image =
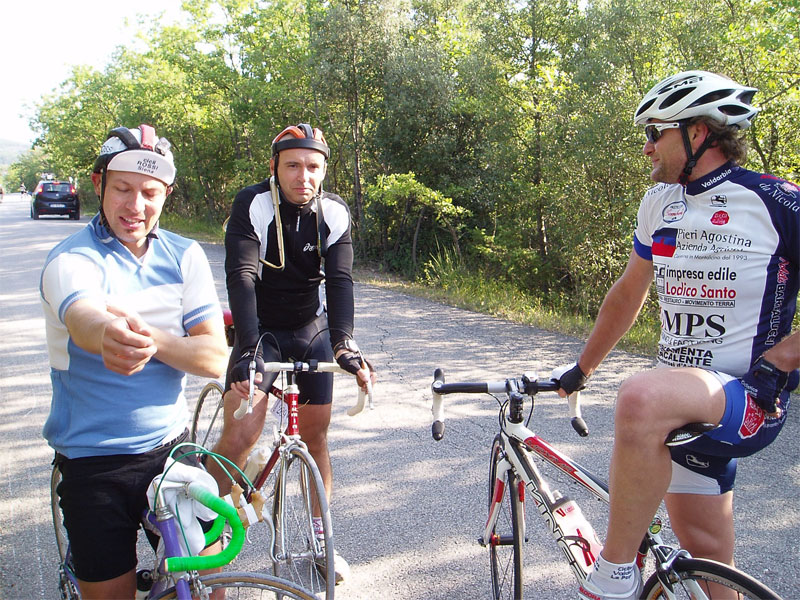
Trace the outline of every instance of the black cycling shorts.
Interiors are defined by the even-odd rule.
[[[70,541],[74,570],[78,579],[89,582],[104,581],[123,575],[137,566],[137,536],[143,513],[147,506],[146,492],[153,478],[162,472],[165,462],[174,446],[187,440],[189,433],[187,429],[180,437],[143,454],[101,456],[70,459],[58,454],[56,461],[62,473],[61,483],[57,487],[66,530]],[[197,465],[196,457],[191,455],[184,460]]]
[[[281,362],[302,361],[306,362],[310,359],[315,359],[321,362],[333,362],[333,357],[326,315],[324,313],[307,325],[295,330],[269,329],[263,337],[261,344],[264,362]],[[299,373],[295,379],[300,391],[299,404],[323,405],[332,403],[333,389],[333,373]],[[230,373],[234,364],[241,356],[237,341],[231,353],[226,380],[226,390],[230,388]],[[259,388],[266,393],[278,375],[274,373],[267,373]],[[264,335],[265,330],[259,332]]]

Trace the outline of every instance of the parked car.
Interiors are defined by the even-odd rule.
[[[31,219],[38,219],[40,215],[67,215],[71,219],[79,220],[80,216],[80,201],[75,186],[68,181],[50,180],[42,180],[37,185],[32,195],[31,208]]]

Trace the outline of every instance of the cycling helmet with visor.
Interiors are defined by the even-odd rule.
[[[686,185],[693,169],[700,157],[718,138],[718,134],[710,132],[695,153],[692,149],[687,129],[691,119],[704,116],[724,127],[733,127],[739,130],[748,129],[759,110],[750,103],[757,89],[741,85],[726,77],[704,71],[685,71],[669,77],[655,85],[643,98],[634,114],[634,124],[644,125],[648,142],[657,143],[665,129],[680,128],[687,159],[684,169],[679,181],[682,185]]]
[[[94,172],[103,174],[105,180],[106,170],[113,170],[139,173],[151,176],[163,182],[168,186],[173,184],[176,175],[176,171],[169,141],[164,138],[157,138],[154,127],[143,124],[137,128],[131,129],[120,127],[110,130],[108,138],[103,144],[94,165]]]
[[[121,127],[110,130],[108,139],[103,143],[92,172],[101,174],[100,195],[100,214],[103,225],[110,229],[103,207],[106,187],[107,174],[109,170],[130,172],[148,175],[163,182],[168,187],[174,183],[176,170],[169,142],[166,138],[156,136],[155,130],[151,125],[142,124],[138,128],[132,129]]]

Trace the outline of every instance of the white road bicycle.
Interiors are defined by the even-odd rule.
[[[522,546],[526,539],[525,502],[529,497],[561,550],[579,584],[585,581],[601,548],[591,527],[587,522],[583,531],[565,531],[561,525],[566,517],[565,510],[573,510],[576,505],[549,485],[536,464],[550,465],[607,504],[609,500],[607,483],[538,436],[532,428],[534,398],[539,392],[556,392],[560,387],[557,378],[538,381],[536,375],[525,375],[492,382],[445,383],[444,371],[436,369],[432,386],[433,437],[438,441],[444,436],[443,396],[449,394],[490,394],[499,404],[499,430],[494,439],[490,453],[488,519],[478,542],[489,550],[491,570],[491,599],[524,598]],[[662,522],[656,517],[646,533],[639,550],[637,563],[643,571],[647,554],[652,556],[655,570],[643,586],[642,600],[712,600],[716,598],[730,598],[780,600],[779,596],[763,584],[739,570],[712,560],[693,558],[686,550],[666,544],[660,535]],[[684,443],[714,426],[701,424],[691,424],[672,433],[665,443],[669,445]],[[578,392],[568,398],[573,428],[583,437],[589,433],[580,411]],[[526,401],[530,404],[527,420],[524,415]]]

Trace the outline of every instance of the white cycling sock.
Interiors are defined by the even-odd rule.
[[[620,564],[612,563],[604,559],[601,554],[595,564],[595,569],[591,576],[591,582],[603,591],[608,593],[621,594],[626,592],[633,591],[638,584],[636,577],[636,572],[637,568],[635,562]]]

